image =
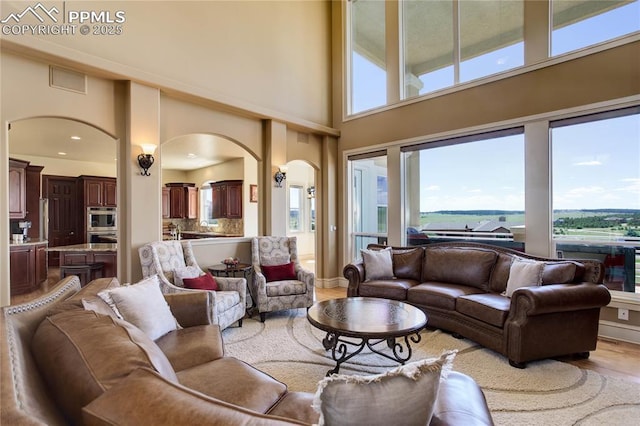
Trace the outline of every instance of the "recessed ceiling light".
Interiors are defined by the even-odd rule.
[[[79,136],[71,136],[70,138],[73,140],[80,140],[83,139]]]
[[[58,152],[57,154],[61,156],[65,156],[68,154],[65,152]]]
[[[197,156],[196,154],[192,153],[188,153],[187,156],[189,158],[196,158]]]

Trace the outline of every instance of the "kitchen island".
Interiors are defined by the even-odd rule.
[[[49,247],[48,251],[55,251],[60,252],[60,267],[66,266],[83,265],[88,265],[98,263],[102,263],[102,277],[113,277],[117,276],[117,244],[113,243],[87,243],[85,244],[79,244],[64,246]]]

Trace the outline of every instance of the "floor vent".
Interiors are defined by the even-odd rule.
[[[50,87],[72,91],[78,93],[87,94],[87,79],[85,74],[70,70],[50,66]]]

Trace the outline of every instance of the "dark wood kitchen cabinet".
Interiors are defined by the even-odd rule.
[[[212,218],[215,219],[223,218],[232,219],[237,219],[242,218],[242,198],[243,180],[230,180],[228,181],[222,181],[211,183],[212,191]]]
[[[117,182],[115,178],[87,176],[80,176],[80,186],[85,207],[117,207]]]
[[[39,288],[40,284],[47,279],[47,242],[37,242],[35,243],[14,244],[10,245],[10,292],[11,296],[29,293]]]
[[[14,159],[9,159],[9,219],[24,219],[27,213],[26,200],[26,169],[29,164],[29,162]]]
[[[169,198],[168,202],[169,208],[169,218],[196,219],[198,216],[198,188],[192,183],[168,183],[164,185],[169,189]],[[163,218],[166,218],[164,208],[165,198],[165,194],[163,191]]]
[[[163,219],[170,218],[171,209],[170,196],[170,189],[166,187],[165,187],[163,188],[162,189],[162,217]]]

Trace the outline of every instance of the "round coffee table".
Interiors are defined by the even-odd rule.
[[[412,356],[411,343],[420,343],[421,337],[419,333],[427,324],[427,318],[424,312],[414,306],[398,301],[379,298],[357,297],[344,298],[327,300],[315,303],[308,311],[307,316],[310,323],[317,328],[328,333],[322,342],[325,350],[331,350],[332,357],[336,362],[336,367],[326,374],[338,373],[340,365],[360,353],[366,346],[374,353],[403,364]],[[386,353],[374,347],[385,341],[391,353]],[[353,351],[349,353],[348,347],[355,347]],[[350,341],[343,338],[354,338]]]

